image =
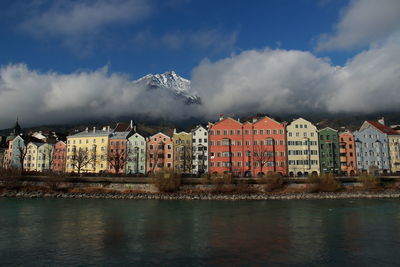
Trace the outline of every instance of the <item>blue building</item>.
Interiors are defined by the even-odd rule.
[[[367,121],[365,121],[359,130],[354,133],[356,152],[357,168],[359,172],[369,173],[373,174],[380,173],[389,173],[390,169],[389,147],[388,142],[388,138],[386,134],[380,131]]]

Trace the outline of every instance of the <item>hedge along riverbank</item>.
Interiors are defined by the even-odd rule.
[[[59,182],[50,180],[46,181],[20,181],[16,179],[7,179],[0,182],[0,197],[12,197],[35,198],[43,197],[56,198],[99,198],[122,199],[161,199],[208,200],[263,200],[286,199],[340,199],[363,198],[400,198],[400,186],[396,183],[384,183],[377,177],[361,177],[357,184],[345,187],[332,176],[311,177],[302,184],[288,184],[282,177],[272,176],[259,179],[257,185],[245,180],[234,181],[229,177],[207,177],[201,180],[201,184],[181,184],[179,176],[170,174],[166,176],[160,174],[152,178],[151,183],[141,184],[134,183],[90,182]],[[173,177],[173,184],[167,181]]]

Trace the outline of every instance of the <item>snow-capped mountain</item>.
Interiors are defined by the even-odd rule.
[[[133,82],[135,83],[146,86],[148,90],[168,90],[172,93],[178,98],[183,98],[186,104],[201,104],[200,98],[197,94],[191,87],[191,81],[181,77],[173,71],[169,71],[171,72],[166,72],[162,74],[149,74]]]

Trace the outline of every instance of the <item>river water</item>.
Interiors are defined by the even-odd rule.
[[[304,200],[270,201],[185,201],[50,199],[0,199],[0,266],[208,266],[212,265],[233,266],[276,266],[400,266],[400,200]]]

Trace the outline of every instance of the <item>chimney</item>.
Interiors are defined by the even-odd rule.
[[[133,129],[133,121],[131,119],[130,124],[130,128]]]
[[[97,132],[96,131],[96,127],[93,127],[93,133]]]
[[[107,130],[106,126],[103,126],[102,130],[105,131]]]
[[[385,122],[384,117],[381,117],[378,121],[380,124],[385,125]]]
[[[107,126],[107,130],[109,133],[110,129],[110,126]]]
[[[255,123],[257,120],[257,118],[255,117],[252,118],[252,123]]]
[[[223,114],[220,114],[219,117],[219,121],[222,121],[224,118]]]
[[[86,127],[85,130],[86,134],[88,131],[88,127]]]
[[[174,134],[178,133],[176,132],[176,128],[174,128],[173,133]]]
[[[135,126],[134,124],[133,129],[136,134],[136,125]]]

